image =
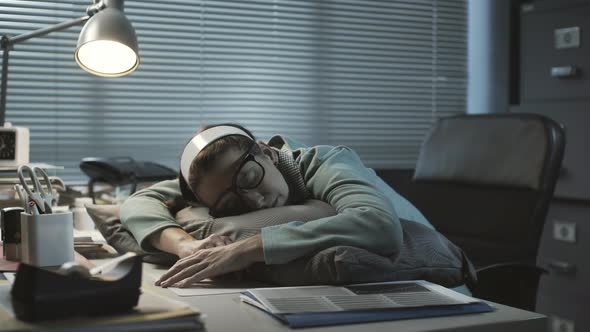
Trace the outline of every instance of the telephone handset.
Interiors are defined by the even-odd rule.
[[[83,158],[79,166],[82,171],[91,178],[88,184],[89,193],[94,201],[93,188],[95,182],[105,182],[115,186],[132,184],[131,193],[135,192],[138,183],[146,181],[159,181],[176,178],[179,175],[176,171],[166,166],[152,162],[137,161],[129,157],[123,157],[101,158],[90,157]]]

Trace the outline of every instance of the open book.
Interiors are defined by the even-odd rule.
[[[255,306],[267,312],[292,327],[304,327],[400,319],[488,312],[494,310],[491,306],[482,301],[425,281],[404,281],[402,282],[391,282],[349,285],[340,287],[336,286],[318,286],[251,289],[241,294],[242,301]]]

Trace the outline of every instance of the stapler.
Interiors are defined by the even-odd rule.
[[[31,322],[67,318],[75,316],[89,316],[104,315],[127,312],[137,305],[140,294],[140,290],[142,275],[142,256],[133,256],[122,261],[108,273],[93,275],[85,273],[64,273],[49,270],[23,263],[19,265],[11,292],[13,309],[18,319]]]

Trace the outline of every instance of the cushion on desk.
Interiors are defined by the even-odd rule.
[[[404,242],[399,256],[384,257],[360,248],[345,246],[337,246],[325,249],[309,257],[303,257],[287,264],[275,265],[256,264],[244,271],[248,278],[285,286],[321,284],[339,284],[401,280],[409,280],[422,279],[448,287],[454,287],[464,284],[466,279],[475,278],[472,266],[466,259],[460,249],[438,232],[413,221],[401,220],[404,236]],[[134,237],[119,221],[119,205],[88,205],[88,212],[107,241],[111,245],[119,252],[129,251],[144,254]],[[177,213],[177,218],[184,229],[197,238],[204,238],[213,232],[213,218],[203,214],[200,209],[188,208]],[[233,239],[242,239],[257,233],[252,230],[261,226],[259,221],[254,220],[249,224],[233,222],[224,223],[223,218],[215,220],[217,228],[224,230],[224,234]],[[147,255],[145,261],[160,264],[172,264],[177,257],[163,252],[162,255]],[[287,221],[273,221],[281,224]],[[321,213],[331,213],[329,210]]]

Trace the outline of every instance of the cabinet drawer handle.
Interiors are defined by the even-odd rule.
[[[575,77],[579,74],[579,70],[576,66],[570,65],[568,66],[564,66],[552,67],[551,70],[551,77],[563,79],[561,78],[571,78]]]
[[[557,273],[571,275],[575,274],[576,270],[576,265],[568,262],[560,261],[554,261],[556,260],[548,262],[549,269]]]

